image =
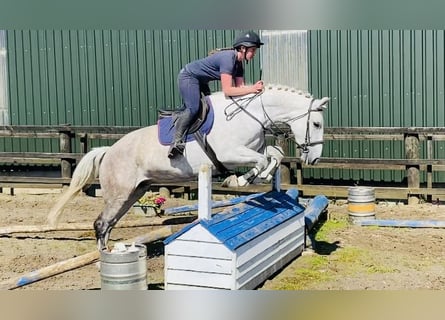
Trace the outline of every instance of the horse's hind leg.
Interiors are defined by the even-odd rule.
[[[127,197],[123,196],[127,193],[120,191],[119,196],[115,196],[104,193],[105,207],[94,223],[95,233],[99,251],[105,249],[112,229],[116,224],[128,211],[135,202],[144,194],[147,189],[147,185],[141,185],[129,193]]]

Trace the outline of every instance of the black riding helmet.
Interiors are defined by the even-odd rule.
[[[253,31],[248,31],[239,35],[235,40],[233,44],[233,48],[237,49],[242,46],[249,47],[254,47],[261,48],[259,47],[265,43],[262,43],[258,34]]]

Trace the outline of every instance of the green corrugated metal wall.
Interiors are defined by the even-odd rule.
[[[408,127],[412,126],[427,127],[445,127],[445,100],[444,96],[445,82],[445,31],[385,30],[327,31],[311,31],[309,35],[309,89],[316,96],[330,96],[332,100],[325,117],[327,126],[334,127],[363,126]],[[326,142],[323,155],[336,157],[405,158],[404,149],[402,143],[390,142]],[[378,181],[399,181],[405,174],[398,172],[363,170],[363,172],[343,170],[314,170],[305,174],[334,179],[360,179]],[[445,149],[443,143],[436,143],[435,158],[445,158]]]
[[[112,30],[38,31],[8,31],[8,48],[11,124],[51,124],[70,123],[80,125],[145,125],[154,123],[157,119],[156,108],[161,107],[167,108],[176,106],[180,103],[176,86],[176,76],[183,65],[192,60],[203,57],[213,48],[228,46],[232,43],[235,31],[227,30],[184,31],[178,30],[136,30],[116,31]]]
[[[75,125],[143,126],[155,123],[157,119],[157,109],[176,108],[180,103],[176,80],[179,70],[189,61],[204,57],[211,49],[231,46],[238,30],[43,30],[7,31],[7,47],[9,79],[10,120],[12,125],[53,125],[69,123]],[[9,144],[11,151],[32,150],[56,151],[53,146],[46,146],[41,143],[26,142],[21,146]],[[246,82],[259,77],[259,59],[255,59],[252,64],[246,65]],[[210,87],[214,90],[218,89],[218,83],[213,83]]]
[[[180,102],[176,86],[176,74],[186,62],[205,56],[212,48],[229,46],[238,31],[232,30],[8,30],[7,44],[10,121],[12,125],[54,125],[68,123],[75,125],[121,125],[140,126],[156,123],[158,108],[175,108]],[[444,96],[445,76],[445,31],[386,30],[382,31],[325,31],[309,31],[308,38],[309,89],[316,97],[329,96],[333,99],[326,114],[326,126],[445,126],[445,100]],[[325,156],[404,158],[402,144],[387,142],[326,142],[324,150]],[[330,170],[305,170],[305,177],[386,181],[398,181],[404,177],[402,172]],[[39,151],[58,152],[58,144],[45,141],[23,141],[17,145],[5,138],[3,151]],[[247,68],[246,81],[251,82],[260,77],[260,60],[258,56]],[[435,158],[445,158],[444,143],[435,149]],[[212,90],[219,89],[213,83]]]

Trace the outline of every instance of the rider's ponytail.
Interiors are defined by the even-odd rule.
[[[224,48],[218,48],[211,50],[208,54],[209,56],[221,51],[229,50],[233,50],[233,47],[226,47]]]

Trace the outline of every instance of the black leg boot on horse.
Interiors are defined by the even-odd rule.
[[[176,118],[174,122],[175,128],[174,140],[169,150],[168,155],[169,158],[174,158],[178,156],[182,156],[184,152],[185,148],[185,144],[186,136],[188,132],[193,116],[188,108],[178,112],[175,116]]]

